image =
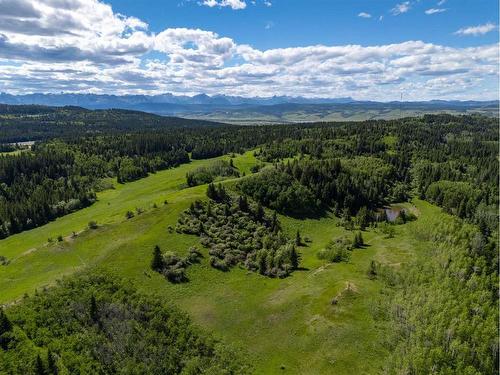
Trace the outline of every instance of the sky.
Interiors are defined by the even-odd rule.
[[[483,100],[499,99],[499,53],[498,0],[139,0],[0,0],[0,91],[15,94],[39,92],[49,93],[158,94],[163,93],[256,96],[352,97],[360,100],[397,101],[401,94],[409,101],[438,99]]]

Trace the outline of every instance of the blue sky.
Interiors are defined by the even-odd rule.
[[[463,27],[491,23],[498,24],[498,0],[448,0],[438,6],[439,0],[411,1],[409,10],[405,13],[396,16],[390,11],[397,5],[405,1],[369,0],[270,0],[271,6],[264,5],[264,1],[256,0],[253,6],[249,0],[245,9],[233,10],[229,6],[211,8],[200,5],[200,1],[162,0],[114,0],[109,2],[117,12],[138,17],[148,23],[152,31],[159,32],[168,27],[178,27],[199,28],[232,37],[236,42],[250,44],[260,49],[291,47],[319,44],[332,45],[354,44],[369,45],[397,43],[409,40],[419,40],[452,46],[470,46],[498,42],[498,33],[491,32],[481,36],[465,38],[453,33]],[[442,12],[428,15],[424,12],[429,9],[446,9]],[[370,14],[372,18],[362,18],[357,15],[363,12]]]
[[[63,92],[130,94],[156,94],[170,92],[175,94],[194,95],[199,93],[250,96],[284,95],[314,97],[350,97],[367,100],[397,100],[403,91],[407,100],[451,99],[498,100],[499,56],[498,0],[308,0],[0,0],[0,91],[12,93]]]

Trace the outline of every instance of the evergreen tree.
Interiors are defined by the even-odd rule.
[[[372,260],[371,259],[370,265],[368,271],[368,276],[371,280],[372,279],[376,278],[377,274],[377,265],[376,261]]]
[[[271,222],[271,232],[276,233],[280,230],[276,211],[274,211],[273,214]]]
[[[12,330],[12,324],[6,315],[2,307],[0,307],[0,335],[1,335]]]
[[[38,354],[35,361],[35,375],[44,375],[46,374],[44,366],[41,358],[39,354]]]
[[[382,212],[380,213],[379,220],[381,222],[387,222],[388,220],[387,214],[385,209],[382,209]]]
[[[295,240],[295,244],[296,246],[300,246],[302,245],[302,241],[301,236],[299,230],[297,230]]]
[[[363,246],[364,244],[364,242],[361,231],[359,231],[355,234],[353,242],[353,247],[355,248],[359,248]]]
[[[361,230],[365,230],[369,223],[369,214],[367,208],[364,206],[359,209],[359,210],[356,216],[356,223],[359,227]]]
[[[403,224],[407,222],[407,218],[406,211],[403,209],[401,209],[396,220],[397,221],[402,223]]]
[[[0,305],[0,348],[5,349],[7,349],[7,347],[10,341],[10,339],[7,335],[3,335],[6,333],[11,331],[12,329],[12,324],[6,315],[2,307]]]
[[[206,194],[208,198],[215,200],[217,200],[217,193],[215,185],[212,183],[210,183],[207,188],[207,190]]]
[[[264,211],[262,204],[259,202],[257,206],[257,208],[255,212],[255,219],[258,221],[262,221],[264,217],[265,214]]]
[[[47,369],[49,374],[52,375],[57,375],[58,373],[57,364],[56,366],[55,356],[53,352],[49,349],[48,348],[47,357],[47,362],[48,364]]]
[[[98,312],[97,303],[94,295],[92,295],[90,301],[90,317],[93,322],[97,322],[98,318]]]
[[[265,275],[267,269],[266,264],[266,258],[264,254],[259,254],[258,261],[259,272],[260,274]]]
[[[296,250],[295,246],[292,246],[291,248],[290,257],[290,261],[293,269],[297,269],[299,267],[300,257],[300,256]]]
[[[159,246],[157,244],[154,248],[152,261],[151,262],[151,268],[155,271],[160,272],[163,267],[163,259],[161,251]]]
[[[244,212],[248,212],[249,207],[248,205],[248,201],[245,195],[242,196],[240,195],[238,199],[238,205],[240,210]]]

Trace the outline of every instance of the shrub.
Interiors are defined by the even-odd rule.
[[[367,274],[370,279],[374,279],[377,277],[379,270],[380,266],[379,263],[373,260],[371,260],[369,267],[367,271]]]
[[[187,281],[187,278],[185,272],[185,268],[166,268],[163,272],[163,273],[168,280],[173,283],[179,283]]]
[[[387,237],[385,238],[393,238],[395,235],[395,229],[393,225],[389,223],[385,222],[384,222],[380,224],[379,227],[382,233],[383,234]]]
[[[352,247],[352,242],[345,237],[340,237],[330,242],[326,248],[319,251],[317,255],[318,258],[332,262],[345,262],[349,261],[351,253]]]
[[[229,268],[227,264],[224,260],[218,259],[217,257],[211,256],[210,259],[210,264],[212,267],[225,272],[229,270]]]
[[[0,256],[0,265],[7,265],[11,262],[4,256]]]

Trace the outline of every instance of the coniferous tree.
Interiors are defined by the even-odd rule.
[[[97,322],[98,318],[98,311],[96,299],[94,295],[92,295],[90,301],[90,314],[89,312],[90,317],[93,322]]]
[[[53,352],[49,349],[48,348],[47,357],[47,365],[48,363],[47,369],[49,374],[52,375],[57,375],[58,373],[57,364],[56,366],[55,356]]]
[[[296,250],[295,246],[292,246],[290,254],[290,261],[293,269],[297,269],[299,267],[300,257],[300,256]]]
[[[368,277],[371,279],[373,279],[377,277],[377,265],[376,261],[372,260],[371,259],[370,265],[368,271]]]
[[[258,221],[262,221],[264,217],[265,214],[264,211],[262,204],[259,202],[256,209],[255,214],[255,219]]]
[[[365,230],[369,222],[369,216],[367,208],[364,206],[360,208],[356,216],[356,223],[359,227],[361,230]]]
[[[387,222],[388,220],[387,214],[385,209],[382,209],[382,212],[380,213],[379,220],[381,222]]]
[[[245,195],[242,196],[240,195],[238,199],[238,201],[239,209],[244,212],[248,212],[249,207],[248,205],[248,201]]]
[[[6,349],[10,341],[10,338],[5,335],[6,333],[11,331],[12,329],[12,324],[6,315],[2,307],[0,307],[0,348],[5,349]]]
[[[35,370],[35,375],[46,375],[46,374],[43,362],[39,354],[38,354],[35,361],[35,367],[34,372]]]
[[[155,271],[160,272],[163,267],[163,259],[160,247],[157,244],[154,248],[152,261],[151,262],[151,268]]]
[[[363,246],[364,244],[364,242],[361,231],[359,231],[355,234],[353,242],[353,247],[355,248],[359,248]]]
[[[2,307],[0,307],[0,335],[1,335],[12,330],[12,324],[6,315]]]
[[[302,241],[301,236],[299,231],[298,229],[296,233],[295,242],[296,246],[300,246],[302,245]]]
[[[260,254],[259,258],[258,256],[258,261],[259,273],[263,275],[265,275],[267,267],[266,262],[266,257],[262,254]]]
[[[217,192],[214,184],[212,183],[210,183],[207,188],[207,190],[206,194],[208,198],[215,200],[217,200]]]
[[[273,214],[271,221],[271,231],[274,233],[278,232],[280,228],[279,229],[279,225],[276,211],[274,211]]]

